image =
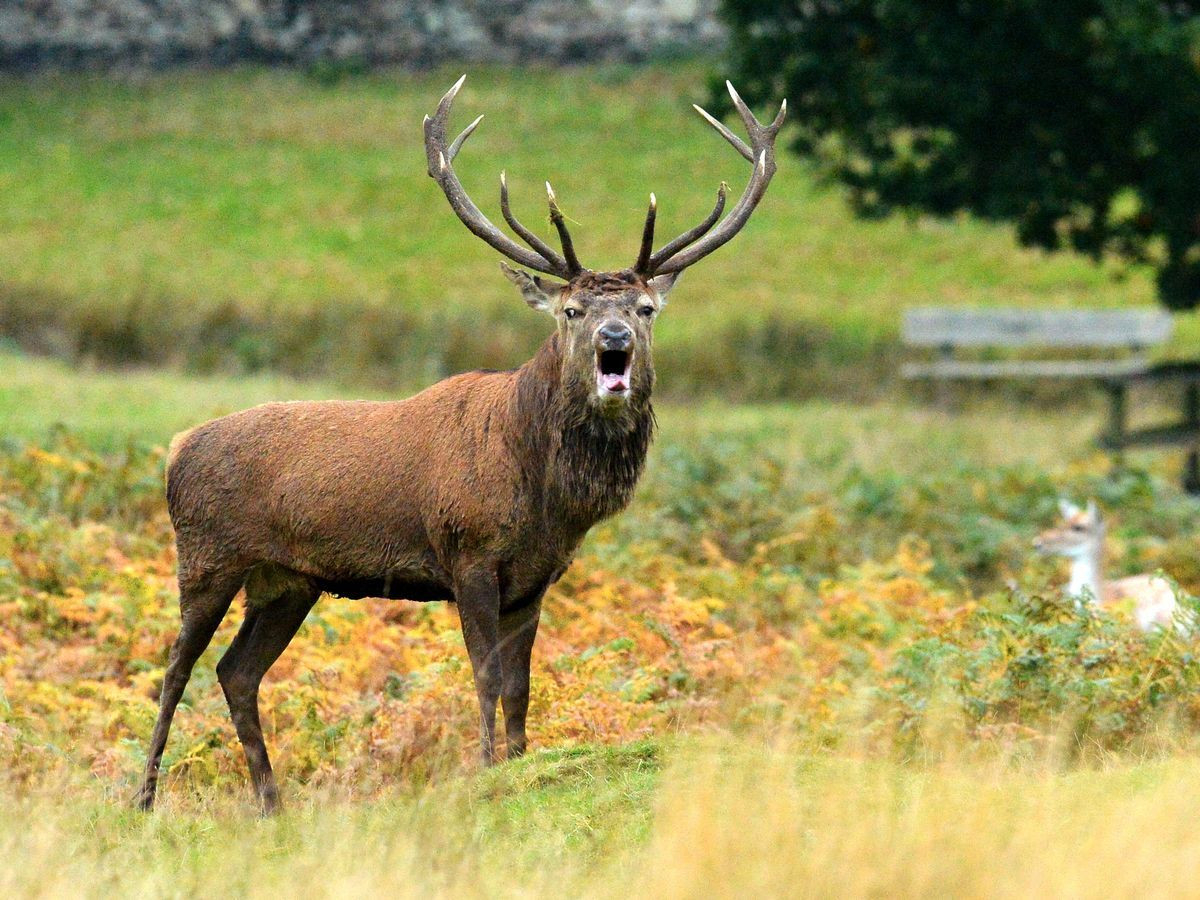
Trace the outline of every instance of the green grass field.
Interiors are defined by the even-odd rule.
[[[786,160],[760,213],[737,244],[688,273],[659,324],[660,430],[632,508],[596,528],[549,599],[535,654],[528,758],[477,770],[474,697],[454,611],[445,605],[323,599],[263,687],[264,724],[288,809],[276,820],[258,820],[213,666],[239,623],[235,609],[200,662],[174,725],[157,812],[145,817],[129,809],[177,616],[173,550],[161,484],[163,451],[172,433],[231,410],[274,399],[395,396],[457,369],[518,364],[548,330],[500,278],[493,254],[458,226],[423,169],[418,122],[458,73],[380,74],[324,86],[295,73],[248,71],[162,75],[131,83],[54,78],[0,82],[0,397],[0,805],[1,896],[906,896],[1188,896],[1200,858],[1194,811],[1200,800],[1200,670],[1190,635],[1137,633],[1124,610],[1085,615],[1061,596],[1062,565],[1031,553],[1030,539],[1054,520],[1057,497],[1097,498],[1108,516],[1111,573],[1165,572],[1179,583],[1183,607],[1200,613],[1200,505],[1178,491],[1178,454],[1132,454],[1120,471],[1094,449],[1099,403],[1023,405],[1003,396],[978,397],[951,416],[893,390],[899,311],[915,303],[1115,306],[1153,302],[1146,274],[1017,250],[1007,230],[971,221],[859,222],[795,160]],[[675,68],[473,72],[458,102],[460,121],[488,114],[461,158],[463,178],[490,210],[499,168],[507,168],[520,215],[545,229],[537,185],[551,177],[589,262],[619,267],[630,260],[648,190],[657,191],[664,230],[680,229],[705,212],[718,179],[741,185],[739,161],[687,108],[704,94],[705,70],[692,63]],[[1173,353],[1195,339],[1196,323],[1183,318]],[[1134,415],[1147,421],[1164,411],[1139,397]]]
[[[360,384],[413,385],[456,370],[517,365],[545,334],[545,324],[523,306],[498,272],[495,253],[464,231],[425,172],[419,121],[459,73],[379,74],[325,86],[295,73],[249,71],[158,76],[134,83],[50,78],[0,83],[0,334],[66,358],[179,364],[195,371],[269,369]],[[1147,273],[1016,249],[1010,230],[970,220],[856,222],[835,190],[821,186],[800,161],[787,156],[766,200],[738,242],[687,274],[659,328],[662,387],[667,393],[765,399],[874,395],[892,380],[900,311],[917,304],[1126,306],[1154,302]],[[497,175],[507,169],[517,215],[546,234],[542,180],[553,181],[587,265],[618,268],[631,264],[649,191],[660,197],[659,231],[675,234],[703,217],[722,178],[739,192],[748,174],[741,159],[690,110],[690,102],[705,99],[708,70],[691,63],[666,69],[474,70],[456,104],[456,122],[487,116],[457,163],[464,182],[486,211],[498,218]],[[1181,317],[1180,349],[1195,341],[1193,317]]]

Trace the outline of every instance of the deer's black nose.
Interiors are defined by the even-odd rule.
[[[597,332],[598,341],[605,350],[626,350],[632,342],[633,332],[628,326],[620,322],[610,322],[601,325]]]

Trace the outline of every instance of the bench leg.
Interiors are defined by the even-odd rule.
[[[1120,382],[1113,382],[1106,385],[1109,396],[1109,419],[1106,437],[1109,443],[1111,460],[1115,471],[1119,471],[1125,464],[1124,447],[1127,430],[1127,384]]]
[[[1195,449],[1186,453],[1182,483],[1183,490],[1190,495],[1200,495],[1200,454]]]
[[[944,377],[937,377],[934,382],[935,404],[940,411],[946,413],[953,413],[955,408],[953,389],[949,379]],[[942,345],[937,352],[940,361],[949,361],[955,357],[952,345]]]
[[[1194,445],[1186,454],[1184,464],[1182,485],[1185,492],[1192,494],[1200,494],[1200,449]],[[1183,413],[1184,423],[1193,428],[1200,426],[1200,387],[1193,383],[1185,385],[1184,394]]]

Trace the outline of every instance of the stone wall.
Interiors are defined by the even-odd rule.
[[[0,70],[25,71],[47,68],[137,69],[185,65],[225,65],[243,61],[261,63],[429,66],[443,61],[576,63],[604,60],[634,61],[678,52],[707,52],[719,48],[724,34],[714,12],[718,0],[392,0],[49,0],[0,0]]]

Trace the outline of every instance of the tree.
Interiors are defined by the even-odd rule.
[[[1021,242],[1054,250],[1067,245],[1098,258],[1108,253],[1155,266],[1161,301],[1173,309],[1200,305],[1200,3],[1159,0],[723,0],[723,14],[731,28],[735,81],[750,100],[767,102],[785,94],[800,128],[793,149],[815,158],[848,187],[857,210],[872,216],[903,208],[944,214],[964,209],[986,218],[1015,222]]]

